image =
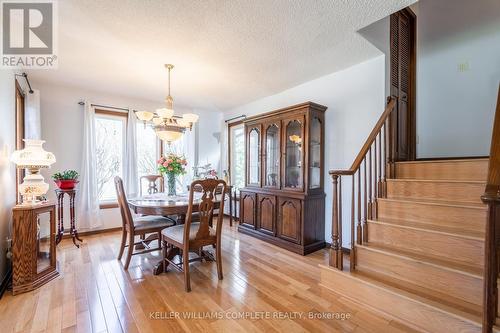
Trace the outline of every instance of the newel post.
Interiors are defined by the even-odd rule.
[[[488,205],[488,214],[485,238],[485,253],[484,258],[485,262],[484,266],[483,293],[483,325],[482,333],[490,333],[497,317],[498,291],[497,283],[498,273],[498,261],[497,242],[500,237],[500,191],[495,196],[487,195],[482,196],[482,201]]]
[[[329,264],[334,267],[340,270],[343,270],[342,245],[340,241],[341,237],[341,227],[339,219],[339,203],[338,175],[332,175],[333,181],[333,194],[332,217],[332,241],[330,249]]]

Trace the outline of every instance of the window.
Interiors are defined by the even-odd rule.
[[[193,136],[194,136],[194,132],[188,129],[179,140],[174,141],[171,145],[166,144],[168,143],[163,143],[163,154],[165,155],[171,152],[178,155],[183,155],[187,159],[188,163],[186,170],[186,174],[176,176],[176,189],[177,193],[185,193],[192,180],[192,167],[194,166],[195,160],[193,156],[189,156],[189,152],[190,150],[189,146]]]
[[[229,169],[231,180],[231,184],[237,188],[243,188],[245,185],[245,147],[244,126],[242,122],[235,123],[229,124]]]
[[[158,174],[157,167],[157,161],[160,155],[159,148],[159,142],[153,128],[149,124],[145,126],[142,122],[138,122],[136,126],[137,163],[137,167],[139,179],[143,176],[148,175]],[[142,193],[147,193],[148,185],[146,181],[143,181],[140,185],[142,188]]]
[[[95,123],[97,175],[97,189],[100,202],[116,202],[116,195],[114,183],[114,177],[119,176],[123,178],[123,171],[125,150],[127,117],[125,113],[96,110]]]

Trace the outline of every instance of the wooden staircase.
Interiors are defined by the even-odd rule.
[[[373,198],[371,206],[373,213],[360,214],[365,236],[353,243],[350,271],[324,266],[322,270],[322,284],[333,291],[402,322],[418,331],[429,332],[481,332],[483,292],[484,240],[487,217],[487,206],[480,201],[485,188],[489,159],[470,159],[466,160],[444,160],[409,162],[395,162],[393,179],[386,179],[385,190]],[[362,193],[364,184],[361,180],[360,188]]]
[[[490,151],[490,157],[482,159],[438,160],[402,162],[395,161],[400,145],[394,99],[389,98],[387,106],[349,169],[330,170],[333,183],[332,232],[329,266],[322,266],[321,281],[324,286],[350,299],[402,322],[407,326],[423,332],[500,332],[499,299],[500,249],[500,91],[499,87]],[[343,248],[348,244],[350,252],[349,271],[344,270]],[[343,240],[343,224],[350,220],[350,241]]]

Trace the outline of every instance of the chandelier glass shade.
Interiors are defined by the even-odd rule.
[[[137,119],[144,122],[145,125],[150,122],[158,138],[170,144],[175,141],[181,138],[186,129],[192,129],[193,124],[197,122],[200,116],[191,113],[185,114],[182,117],[174,115],[173,99],[170,93],[170,73],[174,66],[170,64],[165,65],[168,71],[168,94],[165,101],[165,107],[157,109],[154,113],[149,111],[137,111],[135,112]]]

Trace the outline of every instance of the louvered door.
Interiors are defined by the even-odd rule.
[[[390,70],[391,74],[391,96],[397,100],[396,106],[397,110],[393,114],[391,121],[391,134],[392,138],[391,147],[392,153],[396,161],[414,160],[416,156],[415,127],[414,92],[415,86],[415,60],[414,37],[415,19],[411,12],[406,9],[391,15],[390,20],[390,46],[391,66]]]

